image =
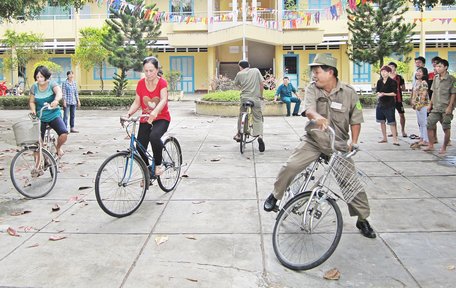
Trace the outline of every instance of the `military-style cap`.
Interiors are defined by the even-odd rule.
[[[312,63],[309,64],[309,66],[320,66],[324,65],[329,66],[336,68],[337,68],[337,59],[327,54],[317,54],[314,59]]]

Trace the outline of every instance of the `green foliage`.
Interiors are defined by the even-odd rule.
[[[136,71],[142,71],[142,60],[149,54],[150,48],[156,43],[157,39],[161,32],[160,29],[161,24],[154,21],[153,17],[145,17],[147,12],[157,13],[158,9],[155,4],[145,6],[144,0],[127,0],[126,2],[131,5],[126,5],[125,8],[116,10],[111,7],[110,10],[114,17],[113,19],[106,19],[109,29],[108,33],[103,35],[102,42],[103,47],[112,53],[108,57],[108,62],[121,70],[121,76],[117,75],[116,81],[121,81],[128,70],[134,69]],[[122,82],[117,84],[115,89],[124,89],[126,85]],[[116,95],[120,96],[124,90],[116,90]]]
[[[43,60],[45,61],[39,61],[34,64],[34,69],[35,69],[39,66],[44,66],[48,68],[52,74],[57,74],[63,71],[63,67],[51,61]]]
[[[177,91],[177,86],[179,82],[181,79],[181,74],[179,71],[175,71],[173,70],[171,71],[167,71],[164,73],[164,77],[168,83],[168,87],[170,92],[174,92]]]
[[[412,2],[414,6],[419,8],[421,10],[419,11],[424,11],[425,8],[432,8],[440,4],[440,5],[445,6],[451,6],[456,5],[456,0],[410,0],[410,2]]]
[[[412,31],[416,24],[405,23],[403,15],[408,9],[405,0],[390,1],[382,0],[373,1],[357,6],[356,10],[347,9],[349,30],[353,36],[350,39],[347,54],[350,59],[357,63],[366,62],[372,64],[378,63],[382,67],[384,57],[388,56],[394,53],[400,53],[403,55],[408,55],[413,51],[412,37],[414,33]],[[406,61],[410,61],[409,57]]]
[[[73,7],[78,10],[83,6],[88,3],[94,3],[96,0],[0,0],[0,18],[6,21],[11,21],[15,19],[20,20],[26,20],[31,19],[35,17],[40,14],[44,8],[49,4],[53,6],[58,6],[63,7],[69,9]]]
[[[88,27],[80,30],[81,37],[78,46],[76,47],[75,54],[73,57],[76,63],[80,63],[84,69],[88,70],[94,67],[98,67],[100,75],[100,87],[103,92],[104,88],[104,83],[102,74],[103,72],[103,64],[109,55],[110,52],[102,46],[102,40],[104,36],[109,33],[109,29],[106,25],[101,28]]]
[[[405,80],[410,81],[413,75],[413,73],[409,66],[407,62],[403,62],[389,57],[385,57],[384,60],[384,65],[386,65],[391,62],[395,62],[397,65],[397,74],[399,74],[404,77]],[[380,74],[380,69],[379,62],[378,62],[373,65],[373,71],[376,73]]]
[[[123,96],[128,83],[126,72],[123,68],[120,75],[116,72],[113,77],[114,81],[114,87],[113,92],[114,92],[116,96]]]
[[[238,90],[229,90],[225,91],[221,91],[213,92],[209,93],[202,97],[202,100],[206,101],[223,102],[239,102],[240,100],[240,91]],[[271,101],[274,99],[275,90],[264,90],[263,95],[266,100]]]
[[[89,108],[94,109],[100,107],[125,107],[130,106],[133,102],[136,96],[113,97],[115,96],[80,96],[81,106],[83,108]],[[5,109],[12,109],[14,108],[27,109],[29,104],[29,96],[6,96],[4,97],[0,97],[0,107],[3,107]]]
[[[4,68],[9,71],[14,71],[19,68],[23,69],[29,61],[36,60],[42,60],[47,59],[47,55],[45,54],[43,49],[39,49],[43,44],[44,40],[42,36],[37,34],[24,32],[20,33],[7,29],[0,43],[4,45],[9,49],[5,51],[4,64]],[[27,83],[26,74],[27,73],[23,73],[24,78],[24,82]]]

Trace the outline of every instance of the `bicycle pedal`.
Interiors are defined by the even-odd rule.
[[[272,211],[274,212],[278,212],[279,210],[279,206],[275,205],[275,206]]]
[[[322,217],[322,212],[320,210],[316,210],[314,214],[314,218],[319,219],[320,219],[321,215]]]

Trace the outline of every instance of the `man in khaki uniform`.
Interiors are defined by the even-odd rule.
[[[361,126],[363,119],[362,108],[357,95],[354,89],[338,80],[337,61],[334,57],[324,54],[317,54],[311,66],[314,81],[306,89],[304,101],[304,111],[306,115],[319,130],[324,131],[329,125],[335,130],[336,136],[335,148],[340,151],[349,151],[352,145],[357,144]],[[321,132],[313,132],[305,135],[303,140],[281,168],[274,184],[274,191],[264,203],[264,210],[269,212],[275,209],[277,200],[282,198],[285,191],[297,174],[302,171],[314,161],[323,153],[328,155],[332,153],[329,143],[329,138],[320,135],[328,135]],[[366,219],[370,213],[370,209],[366,193],[362,191],[348,204],[350,216],[358,216],[357,227],[365,237],[372,238],[377,236]],[[346,142],[350,139],[349,132],[351,130],[351,145]]]
[[[248,61],[242,59],[238,64],[240,69],[235,78],[235,85],[241,88],[241,103],[245,103],[247,101],[251,101],[255,104],[252,108],[253,118],[253,136],[258,136],[259,150],[260,152],[264,152],[265,146],[263,139],[263,117],[261,105],[261,102],[263,98],[264,84],[263,86],[264,79],[260,71],[256,68],[250,68]],[[239,143],[240,139],[240,122],[242,113],[245,112],[245,108],[241,104],[238,120],[238,133],[232,138]]]
[[[439,59],[435,67],[437,73],[432,84],[431,89],[434,92],[428,108],[429,115],[427,121],[427,128],[429,139],[429,146],[422,150],[427,151],[433,151],[436,138],[436,127],[437,121],[441,123],[444,133],[444,142],[439,152],[441,154],[446,153],[446,149],[450,141],[451,124],[456,95],[456,78],[450,75],[447,70],[449,65],[448,61],[444,59]]]

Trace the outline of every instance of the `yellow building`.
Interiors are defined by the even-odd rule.
[[[241,58],[247,58],[253,67],[257,67],[262,71],[270,71],[280,80],[285,75],[289,77],[294,85],[301,88],[305,86],[309,76],[308,64],[312,61],[316,53],[329,53],[338,59],[339,76],[343,81],[351,83],[359,88],[370,87],[378,78],[369,64],[356,65],[349,60],[346,54],[348,37],[347,17],[345,10],[348,0],[296,1],[297,11],[287,11],[289,0],[265,0],[261,1],[241,0],[162,0],[154,1],[146,0],[146,3],[157,3],[162,21],[161,36],[156,44],[157,54],[164,71],[177,70],[183,74],[179,89],[186,92],[207,91],[210,87],[211,80],[218,75],[225,75],[232,78],[238,70],[237,63]],[[96,68],[86,71],[76,65],[72,58],[80,37],[79,30],[86,27],[101,27],[109,15],[109,5],[124,5],[123,0],[101,0],[86,6],[78,12],[64,10],[59,7],[47,7],[38,20],[0,24],[0,39],[8,28],[18,32],[32,32],[42,34],[46,40],[44,47],[51,56],[51,60],[63,67],[63,72],[58,75],[53,75],[54,79],[61,81],[66,78],[66,71],[74,70],[81,89],[88,90],[97,90],[100,86],[99,72]],[[439,7],[421,14],[412,7],[405,15],[406,21],[416,22],[413,57],[424,55],[428,60],[437,55],[450,61],[450,70],[456,71],[456,12],[447,7]],[[18,82],[17,71],[3,70],[0,74],[0,81],[6,81],[9,86]],[[102,71],[106,89],[112,89],[112,76],[116,69],[107,64]],[[129,71],[129,88],[133,89],[141,74]],[[30,86],[33,75],[33,63],[29,63],[25,69]],[[0,53],[4,54],[6,47],[0,47]],[[411,80],[409,74],[405,80]],[[0,55],[1,62],[5,55]],[[429,70],[430,66],[429,60],[427,64]]]

